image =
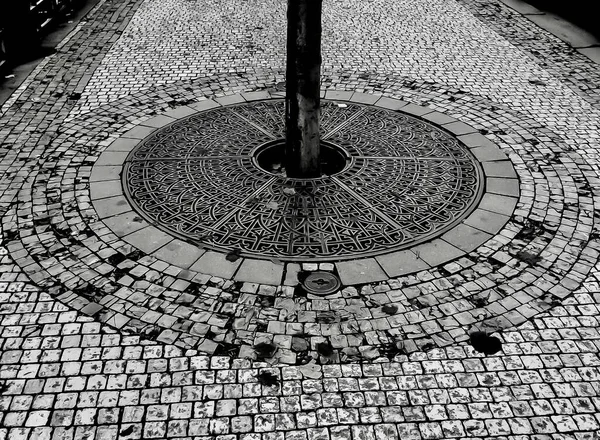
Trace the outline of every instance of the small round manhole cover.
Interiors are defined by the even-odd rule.
[[[310,274],[306,278],[303,285],[307,292],[317,295],[328,295],[338,290],[341,285],[339,278],[333,274],[328,272],[317,271]]]

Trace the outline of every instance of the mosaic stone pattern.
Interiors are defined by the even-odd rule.
[[[518,180],[498,174],[488,186],[506,197],[519,198],[517,209],[504,214],[506,223],[482,246],[460,252],[451,263],[436,264],[436,254],[414,253],[411,261],[432,263],[407,275],[386,275],[386,281],[369,282],[339,298],[287,298],[291,286],[226,280],[149,257],[112,233],[91,203],[90,181],[103,177],[99,200],[110,197],[119,178],[107,164],[104,177],[90,174],[104,150],[132,128],[177,107],[243,92],[280,89],[283,46],[270,43],[283,40],[283,2],[215,0],[201,3],[183,1],[101,2],[65,43],[36,70],[1,111],[0,138],[2,241],[0,248],[0,438],[12,440],[146,439],[291,440],[463,439],[510,440],[596,440],[600,427],[600,294],[598,204],[600,193],[598,67],[495,0],[376,0],[368,2],[330,1],[325,17],[332,29],[323,79],[323,89],[380,94],[431,108],[470,124],[503,149],[516,169]],[[471,328],[484,328],[502,341],[502,352],[486,357],[467,343]],[[259,361],[253,347],[261,342],[277,345],[277,356]],[[332,310],[351,309],[346,323],[330,322]],[[335,355],[323,358],[316,347],[330,342]],[[484,201],[489,209],[502,209],[501,197]],[[332,269],[323,263],[298,268],[307,271]],[[371,269],[388,267],[379,256]]]

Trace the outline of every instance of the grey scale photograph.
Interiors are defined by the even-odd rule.
[[[0,4],[0,440],[600,440],[600,12],[591,0],[6,0]]]

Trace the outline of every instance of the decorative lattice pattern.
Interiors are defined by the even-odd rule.
[[[376,107],[322,102],[322,138],[347,152],[351,159],[349,165],[341,173],[312,180],[298,180],[270,174],[258,168],[251,158],[260,145],[282,138],[284,130],[284,102],[277,99],[226,107],[200,113],[178,121],[158,131],[139,145],[128,158],[123,176],[126,192],[134,207],[152,223],[177,236],[212,249],[227,251],[238,249],[241,255],[290,261],[307,259],[338,260],[369,256],[409,247],[443,233],[465,217],[474,208],[482,192],[480,166],[465,146],[450,134],[425,121],[409,115]]]

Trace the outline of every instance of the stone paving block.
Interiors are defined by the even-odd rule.
[[[496,194],[484,194],[484,195],[478,207],[479,208],[483,209],[500,214],[510,216],[514,212],[518,199],[514,197],[505,196]]]
[[[212,109],[216,108],[221,107],[221,104],[212,100],[208,99],[209,100],[203,100],[199,102],[190,104],[187,106],[198,112]]]
[[[481,162],[499,161],[508,159],[506,155],[500,150],[496,146],[490,147],[485,146],[481,147],[472,148],[471,153]]]
[[[239,269],[234,276],[234,280],[271,285],[277,285],[281,283],[283,274],[284,265],[265,260],[249,259],[244,259]]]
[[[458,136],[458,139],[470,148],[485,147],[495,148],[499,150],[499,147],[485,136],[479,133],[469,133],[471,134],[466,134]],[[507,160],[506,158],[503,160]]]
[[[148,254],[152,253],[174,239],[173,237],[152,226],[148,226],[122,237],[126,242]]]
[[[257,91],[253,92],[245,92],[240,95],[247,101],[263,100],[270,99],[271,96],[269,92],[265,91]]]
[[[187,106],[179,106],[175,108],[168,110],[164,115],[170,118],[176,119],[180,119],[185,117],[190,116],[198,112],[198,111],[190,106],[185,105]]]
[[[166,115],[157,115],[142,122],[141,125],[156,128],[160,128],[165,126],[171,123],[176,121],[176,118]]]
[[[366,283],[380,281],[387,279],[387,276],[374,258],[365,258],[365,259],[345,261],[335,263],[340,279],[343,285],[349,285]]]
[[[354,93],[353,91],[333,90],[327,90],[324,98],[328,100],[337,101],[350,101]]]
[[[119,237],[122,237],[150,225],[134,211],[129,211],[123,213],[108,217],[102,220],[104,224]]]
[[[441,125],[450,123],[458,121],[456,119],[443,113],[441,113],[437,111],[432,111],[432,112],[422,115],[422,118],[427,120],[433,123],[440,125]]]
[[[231,95],[228,95],[215,98],[213,100],[224,106],[241,103],[245,102],[241,95],[235,94]]]
[[[455,121],[457,122],[452,122],[444,125],[441,127],[458,136],[468,134],[475,133],[478,131],[469,125],[459,121]]]
[[[128,131],[121,136],[124,138],[128,138],[141,140],[147,137],[155,131],[155,127],[146,127],[141,125],[137,125],[137,126]]]
[[[89,303],[81,309],[81,312],[89,316],[93,316],[99,312],[104,308],[98,304],[94,303]]]
[[[187,269],[202,256],[204,250],[178,239],[175,239],[151,254],[152,256],[176,266]]]
[[[286,96],[285,91],[269,90],[269,95],[271,99],[285,99]],[[321,91],[320,94],[320,98],[324,100],[325,91]]]
[[[103,181],[93,182],[90,185],[90,196],[92,200],[94,200],[117,196],[122,196],[123,192],[122,185],[120,180],[111,180],[107,181]]]
[[[510,217],[509,216],[489,211],[484,209],[478,208],[468,217],[463,222],[468,225],[491,234],[497,234],[504,226],[508,221]]]
[[[485,162],[482,164],[486,177],[503,177],[515,179],[518,177],[513,166],[510,161],[495,161],[493,162]]]
[[[285,273],[284,285],[289,286],[295,286],[299,283],[298,279],[298,275],[301,270],[301,265],[294,263],[287,263]]]
[[[490,177],[486,179],[486,192],[508,196],[515,197],[519,197],[520,193],[519,182],[517,179],[499,178]]]
[[[119,214],[133,210],[124,196],[120,195],[101,199],[93,200],[94,207],[98,215],[101,219]]]
[[[369,105],[372,105],[379,100],[382,96],[378,94],[377,95],[355,92],[352,96],[350,100],[350,101]]]
[[[110,165],[118,166],[123,164],[129,153],[128,152],[114,151],[106,151],[99,157],[94,166],[112,166]]]
[[[481,230],[472,227],[466,224],[461,224],[444,234],[441,238],[456,247],[466,252],[471,252],[494,236]]]
[[[285,4],[208,2],[199,15],[190,2],[162,3],[136,11],[137,2],[103,2],[52,57],[47,57],[2,110],[0,136],[6,148],[3,165],[3,263],[0,273],[0,316],[2,328],[0,438],[205,438],[261,440],[287,440],[414,438],[490,438],[583,435],[598,429],[596,391],[598,291],[597,250],[590,216],[596,195],[597,67],[508,9],[490,8],[485,2],[428,0],[426,11],[409,2],[355,5],[356,11],[345,10],[342,1],[328,5],[346,33],[362,43],[347,49],[333,40],[323,80],[330,88],[377,90],[451,114],[498,139],[515,160],[524,189],[518,212],[506,233],[489,242],[481,256],[447,253],[444,268],[361,286],[326,298],[295,298],[293,286],[276,287],[192,273],[146,255],[107,232],[90,207],[85,180],[91,159],[132,121],[142,121],[177,102],[282,82],[282,72],[256,66],[275,66],[281,51],[251,53],[248,33],[262,41],[279,40]],[[514,253],[535,242],[524,234],[527,220],[557,225],[544,231],[550,240],[541,255],[555,260],[551,273],[541,265],[516,264]],[[514,197],[518,180],[508,160],[486,163],[488,193]],[[485,356],[469,344],[467,330],[485,320],[489,328],[500,327],[501,353]],[[494,234],[508,218],[479,208],[464,223]],[[392,21],[403,31],[427,19],[437,24],[399,39],[385,32],[385,18],[397,12],[408,19]],[[183,43],[216,30],[227,42],[190,49]],[[277,355],[262,362],[253,347],[260,341],[279,345]],[[267,371],[282,379],[275,387],[260,383],[259,374]],[[93,181],[118,181],[120,174],[99,169]],[[327,339],[336,353],[329,359],[313,350]],[[301,362],[302,340],[315,360],[298,368]],[[194,296],[184,290],[192,277],[202,293]],[[239,25],[251,9],[255,23],[247,29]],[[376,37],[362,38],[373,25],[383,26]],[[393,339],[403,339],[402,353],[394,354]],[[434,52],[411,38],[436,42]],[[559,161],[547,159],[547,152],[565,152]],[[533,300],[550,291],[552,304]],[[360,18],[351,26],[343,21],[354,13]],[[510,185],[502,185],[503,173],[512,177]],[[393,305],[399,309],[388,314],[383,307]],[[441,250],[433,248],[429,258],[437,258]],[[110,151],[131,151],[125,144]],[[349,67],[338,75],[336,64]],[[468,58],[455,48],[465,46]],[[174,28],[159,24],[186,23]],[[127,29],[127,20],[139,20]],[[79,310],[96,311],[90,317]]]
[[[226,254],[208,250],[198,260],[194,262],[190,269],[201,273],[221,277],[227,279],[231,278],[238,268],[241,263],[241,259],[231,262],[226,259]]]
[[[90,182],[96,182],[110,180],[119,180],[122,170],[122,166],[95,166],[92,170],[90,177]]]
[[[375,106],[395,111],[400,110],[404,107],[408,105],[408,103],[404,101],[398,99],[394,99],[387,97],[381,97],[375,104]]]
[[[435,240],[416,246],[412,250],[419,258],[431,266],[435,266],[439,264],[444,263],[464,255],[464,251],[441,239],[435,239]]]
[[[433,110],[430,108],[425,107],[409,103],[405,106],[401,108],[401,111],[404,112],[417,116],[422,116],[432,112]]]
[[[139,144],[139,139],[123,138],[118,138],[109,145],[103,154],[105,154],[110,151],[130,152],[133,148]]]
[[[422,260],[417,257],[415,253],[409,250],[399,251],[374,257],[389,277],[395,277],[404,275],[422,270],[428,269],[430,266]]]

